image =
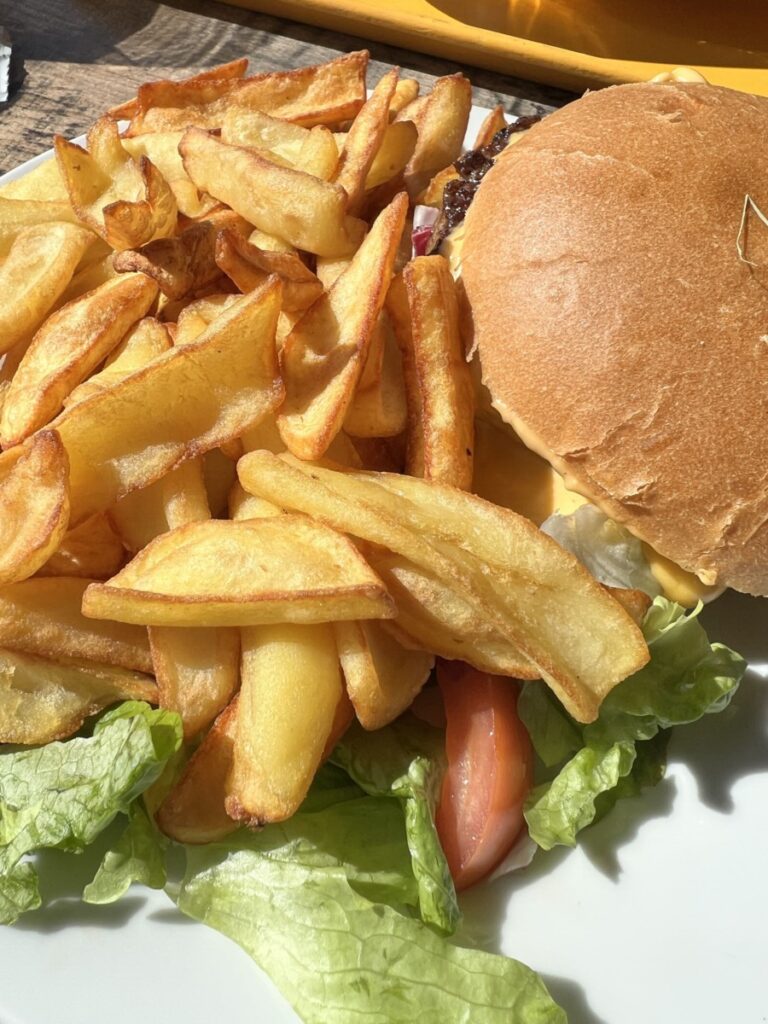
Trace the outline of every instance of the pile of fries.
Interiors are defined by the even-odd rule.
[[[610,688],[643,665],[649,656],[637,623],[644,601],[629,591],[618,600],[531,522],[472,493],[476,391],[465,355],[457,287],[443,256],[411,257],[411,214],[416,201],[437,204],[466,132],[472,91],[462,75],[439,79],[427,96],[394,68],[366,93],[367,53],[361,51],[316,67],[247,77],[243,59],[183,81],[147,83],[134,99],[100,118],[87,135],[87,149],[57,137],[54,160],[0,190],[0,351],[6,354],[0,374],[0,743],[39,744],[69,736],[90,716],[118,699],[143,699],[177,711],[196,750],[156,815],[162,830],[179,841],[206,842],[237,827],[287,819],[298,807],[323,759],[355,715],[366,729],[380,729],[410,706],[441,656],[515,679],[544,678],[577,720],[592,721]],[[496,110],[484,127],[481,141],[505,122]]]

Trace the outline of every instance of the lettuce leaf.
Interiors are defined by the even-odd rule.
[[[413,884],[400,809],[392,798],[367,796],[309,812],[302,811],[281,826],[267,826],[261,833],[235,836],[227,844],[187,849],[187,871],[175,898],[181,911],[221,931],[241,945],[270,976],[307,1024],[359,1024],[412,1024],[413,1020],[470,1021],[482,1024],[565,1024],[565,1014],[554,1004],[537,974],[516,961],[454,946],[412,916],[390,905],[396,895],[402,903],[416,902],[418,893],[408,889],[407,875]],[[397,841],[401,847],[400,870],[393,873]],[[393,881],[400,872],[400,892]]]
[[[93,880],[83,891],[83,901],[92,904],[108,904],[120,899],[133,883],[140,883],[154,889],[161,889],[166,885],[167,877],[165,858],[168,842],[151,820],[141,800],[135,800],[128,809],[128,823],[112,849],[107,851]]]
[[[525,685],[518,708],[540,759],[547,768],[560,766],[558,771],[531,792],[525,814],[531,837],[545,850],[557,845],[574,845],[579,831],[590,824],[621,796],[636,793],[644,785],[655,784],[664,774],[664,742],[657,741],[647,753],[640,745],[656,740],[660,731],[691,722],[727,707],[747,667],[742,657],[721,644],[710,644],[698,617],[700,607],[690,614],[674,603],[658,596],[644,618],[643,629],[652,656],[647,666],[617,686],[604,701],[597,721],[584,727],[575,722],[544,689],[544,683],[530,683]]]
[[[405,830],[419,895],[419,908],[422,919],[446,934],[453,934],[461,917],[451,875],[437,834],[434,818],[444,766],[443,734],[410,715],[405,715],[381,731],[367,732],[358,726],[351,728],[333,752],[332,761],[347,771],[354,781],[369,795],[396,798],[401,803],[405,819]]]
[[[0,754],[0,923],[13,923],[21,913],[41,905],[35,869],[21,858],[34,850],[51,847],[79,853],[96,838],[118,813],[127,811],[132,801],[158,777],[166,762],[181,744],[181,726],[177,714],[152,709],[141,702],[127,702],[106,713],[95,725],[92,736],[51,743],[43,747]]]

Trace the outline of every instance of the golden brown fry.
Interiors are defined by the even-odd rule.
[[[423,105],[412,114],[407,106],[398,114],[398,120],[412,119],[418,128],[418,141],[413,155],[406,168],[405,175],[406,185],[411,196],[417,196],[436,172],[447,166],[459,157],[466,132],[472,99],[470,81],[459,74],[438,79]]]
[[[136,117],[140,110],[147,109],[163,96],[163,87],[169,85],[173,87],[175,99],[179,94],[198,97],[197,89],[211,82],[242,79],[247,69],[249,59],[241,58],[227,63],[215,66],[179,82],[169,82],[162,80],[144,84],[140,89],[139,95],[109,109],[106,114],[114,120],[129,119]],[[142,101],[141,88],[144,92]]]
[[[390,102],[390,111],[393,116],[397,114],[406,106],[411,103],[418,97],[420,88],[419,82],[415,79],[404,78],[398,80],[393,97]]]
[[[376,622],[342,622],[333,625],[346,686],[358,719],[366,730],[382,728],[407,709],[430,675],[434,664],[434,656],[429,653],[405,648]]]
[[[85,718],[120,700],[133,699],[156,703],[156,689],[152,678],[119,668],[86,662],[57,663],[30,655],[0,650],[0,742],[27,745],[42,744],[68,737],[78,730]]]
[[[421,567],[486,616],[487,622],[527,657],[574,717],[583,722],[595,719],[604,696],[621,680],[646,664],[649,654],[640,630],[625,611],[576,560],[525,519],[454,488],[406,476],[337,471],[262,452],[249,453],[238,464],[238,475],[245,488],[284,507],[314,515],[338,529],[401,554],[416,566]]]
[[[85,660],[151,674],[152,668],[147,631],[142,627],[107,621],[96,621],[84,617],[80,609],[83,595],[91,579],[61,578],[34,578],[0,588],[0,647],[36,655],[56,661]]]
[[[282,298],[282,308],[287,311],[306,310],[323,292],[323,285],[296,254],[263,250],[250,243],[239,233],[225,229],[217,234],[215,249],[215,259],[219,269],[228,275],[243,294],[261,286],[270,274],[278,275],[283,285]]]
[[[367,51],[357,51],[342,56],[324,64],[287,71],[270,72],[256,75],[245,80],[230,97],[229,106],[257,110],[306,127],[322,124],[332,126],[353,118],[366,100],[365,80],[369,55]]]
[[[333,630],[329,625],[296,626],[276,624],[243,628],[241,683],[232,769],[225,806],[229,815],[252,826],[284,820],[293,814],[304,799],[321,761],[343,691],[342,678]]]
[[[6,260],[0,265],[0,294],[2,298],[0,309],[0,353],[5,353],[29,336],[37,329],[68,285],[81,257],[91,242],[92,234],[81,226],[67,223],[33,225],[17,234]]]
[[[322,455],[341,428],[366,360],[371,339],[386,296],[395,255],[405,221],[408,200],[402,193],[378,218],[346,271],[338,278],[330,291],[322,296],[303,316],[285,342],[281,359],[286,388],[286,400],[278,419],[280,433],[288,449],[301,458],[313,459]]]
[[[79,218],[116,250],[136,248],[152,240],[172,234],[176,225],[177,209],[173,193],[158,169],[145,156],[135,162],[121,144],[116,123],[103,116],[88,133],[89,152],[59,136],[54,138],[54,147],[61,174],[66,182],[71,203]]]
[[[364,373],[345,416],[344,425],[346,431],[353,437],[383,438],[397,436],[406,428],[408,412],[400,351],[387,312],[383,310],[380,319],[380,331],[383,341],[378,376],[367,381]],[[371,361],[370,352],[366,370]]]
[[[233,106],[226,111],[221,130],[221,139],[228,144],[265,151],[283,159],[295,165],[302,146],[310,133],[309,129],[255,109]]]
[[[193,754],[179,779],[163,801],[156,815],[156,822],[163,833],[179,843],[198,844],[219,841],[235,830],[238,825],[226,814],[225,805],[228,779],[232,769],[234,744],[237,722],[238,696],[220,714]]]
[[[208,129],[220,126],[229,98],[241,85],[241,75],[217,78],[197,79],[184,82],[161,81],[143,84],[138,90],[136,114],[132,117],[126,133],[129,137],[149,133],[175,131],[194,125]]]
[[[19,443],[48,422],[60,411],[67,395],[97,367],[137,320],[144,316],[157,296],[157,285],[143,274],[131,274],[114,278],[94,291],[74,301],[53,314],[38,331],[18,367],[6,396],[0,426],[0,442],[6,449]]]
[[[365,190],[369,191],[394,179],[402,172],[413,155],[417,142],[418,134],[416,126],[411,121],[401,121],[386,126],[379,149],[375,155],[365,180]]]
[[[473,145],[473,149],[481,148],[489,144],[497,133],[507,126],[503,105],[499,104],[489,112],[483,121]]]
[[[70,510],[67,453],[56,431],[41,431],[27,442],[0,455],[0,584],[12,583],[28,578],[44,565],[59,546],[68,527]]]
[[[79,223],[68,201],[62,200],[20,200],[0,197],[0,260],[6,258],[16,237],[25,229],[37,225],[58,222]]]
[[[99,287],[118,275],[113,265],[113,254],[110,249],[109,255],[100,258],[77,271],[53,308],[60,308],[72,301]]]
[[[55,201],[62,200],[68,202],[69,198],[65,184],[62,180],[55,159],[46,159],[22,176],[0,186],[0,195],[5,198],[12,199],[40,201]]]
[[[38,571],[37,576],[62,577],[77,577],[93,579],[107,579],[119,571],[126,559],[126,553],[120,538],[105,514],[97,514],[65,534],[59,547]]]
[[[413,355],[413,345],[410,308],[407,289],[402,274],[398,274],[393,277],[386,299],[386,307],[401,354],[402,370],[407,403],[406,460],[409,466],[422,466],[424,462],[424,449],[423,418],[421,406],[421,389]]]
[[[395,67],[382,77],[350,127],[338,163],[333,180],[344,188],[349,198],[348,207],[350,213],[357,214],[362,204],[367,178],[375,157],[381,146],[389,121],[389,112],[400,70]]]
[[[441,208],[443,204],[445,184],[450,181],[458,178],[459,174],[454,165],[452,164],[436,173],[431,179],[424,190],[418,197],[418,202],[423,205]]]
[[[394,609],[385,590],[351,542],[329,529],[297,515],[239,522],[213,521],[196,523],[162,535],[148,545],[116,577],[104,584],[92,584],[84,596],[83,611],[88,616],[153,625],[257,625],[278,622],[315,623],[351,618],[379,618],[392,616]]]
[[[275,279],[259,291],[235,300],[193,344],[171,350],[110,388],[67,410],[55,423],[69,456],[73,526],[96,512],[108,509],[122,496],[158,480],[177,465],[242,434],[279,406],[283,395],[274,346],[274,333],[280,301],[280,286]]]
[[[411,318],[410,349],[402,356],[410,366],[405,378],[407,389],[417,386],[418,394],[408,390],[409,449],[407,468],[409,473],[464,489],[471,488],[474,444],[474,386],[465,356],[459,328],[459,313],[455,287],[447,260],[440,255],[415,258],[403,271]]]
[[[179,299],[210,284],[220,276],[220,270],[214,258],[214,251],[218,232],[226,229],[234,236],[246,235],[250,230],[250,225],[230,210],[211,214],[209,218],[196,222],[175,237],[157,239],[144,245],[138,250],[125,250],[114,257],[114,268],[121,273],[135,271],[145,274],[155,281],[165,296],[171,299]]]
[[[354,251],[363,231],[362,223],[347,215],[346,194],[340,187],[289,167],[279,166],[255,151],[229,145],[193,127],[184,134],[180,147],[186,170],[197,186],[225,203],[256,227],[286,240],[296,247],[319,255],[342,256]]]
[[[233,628],[188,628],[152,626],[149,631],[154,671],[157,682],[160,706],[176,712],[181,716],[185,737],[190,738],[200,734],[229,703],[238,685],[240,664],[240,632]]]
[[[333,177],[339,162],[339,151],[333,134],[326,126],[318,125],[310,129],[297,154],[295,165],[299,170],[325,181],[331,181]]]

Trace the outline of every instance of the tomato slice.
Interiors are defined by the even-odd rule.
[[[447,768],[436,818],[438,832],[457,890],[466,889],[492,872],[510,851],[524,826],[523,805],[532,783],[533,753],[530,740],[517,712],[518,684],[509,679],[481,672],[461,662],[438,662],[437,675],[445,706]]]

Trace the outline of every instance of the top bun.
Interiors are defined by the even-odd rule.
[[[768,595],[768,228],[752,208],[742,225],[746,195],[768,216],[768,100],[705,84],[629,84],[594,92],[551,115],[504,152],[484,178],[467,216],[462,268],[484,380],[501,415],[579,491],[661,553],[707,582],[759,595]]]

